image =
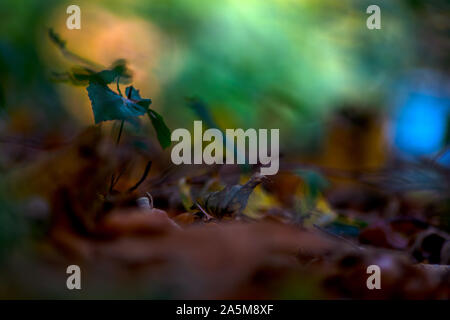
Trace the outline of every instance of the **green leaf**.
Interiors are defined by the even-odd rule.
[[[147,113],[156,132],[158,140],[163,149],[171,145],[171,132],[165,123],[162,116],[152,109],[148,109]],[[151,101],[146,106],[147,108],[152,101],[148,99],[142,99],[139,93],[140,91],[131,86],[127,87],[125,92],[128,98],[133,101],[143,106],[145,106],[147,100]]]
[[[72,67],[70,71],[62,73],[53,73],[53,80],[60,82],[68,82],[74,85],[79,86],[84,86],[89,84],[89,82],[95,82],[100,83],[106,85],[115,82],[117,78],[123,83],[130,83],[132,75],[130,70],[127,67],[125,59],[119,59],[112,64],[109,69],[107,69],[97,72],[91,68],[83,66],[78,66]]]
[[[155,111],[151,109],[148,109],[147,113],[157,134],[157,137],[160,144],[163,149],[171,145],[171,132],[170,130],[165,123],[161,115],[159,114]]]
[[[131,79],[132,75],[126,64],[126,60],[120,59],[114,62],[110,67],[110,68],[99,72],[94,75],[97,79],[97,80],[106,84],[109,84],[113,82],[118,78],[127,84]]]
[[[245,185],[238,185],[228,186],[219,191],[212,192],[202,199],[198,200],[207,212],[216,218],[220,219],[226,216],[234,216],[241,213],[247,205],[248,199],[254,188],[260,184],[266,177],[256,172]]]
[[[139,105],[143,107],[147,110],[149,106],[152,102],[151,99],[145,99],[141,98],[140,93],[139,95],[139,90],[136,89],[132,86],[130,86],[126,88],[125,92],[128,99]]]
[[[93,110],[95,122],[96,124],[103,121],[112,120],[125,120],[135,122],[135,118],[145,114],[151,101],[150,99],[131,100],[121,96],[110,89],[104,84],[94,81],[90,81],[87,89]]]
[[[305,196],[311,197],[311,200],[314,201],[316,200],[317,196],[327,188],[328,188],[329,184],[328,180],[319,172],[312,170],[301,170],[301,169],[296,171],[297,175],[299,175],[307,185],[309,189],[308,190],[308,194]]]

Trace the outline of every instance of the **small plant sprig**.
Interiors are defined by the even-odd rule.
[[[48,35],[52,41],[59,49],[65,57],[77,63],[71,70],[63,73],[53,73],[55,80],[59,81],[68,82],[75,85],[87,86],[87,90],[94,116],[95,123],[111,120],[121,120],[120,130],[117,143],[119,141],[125,120],[135,125],[138,117],[147,114],[156,132],[157,138],[160,144],[163,149],[171,145],[171,141],[170,137],[171,133],[162,116],[149,107],[152,103],[151,99],[145,99],[141,97],[139,91],[132,86],[128,86],[125,91],[125,96],[122,95],[119,84],[121,81],[127,83],[131,82],[131,73],[126,65],[126,61],[122,59],[116,61],[109,68],[99,71],[102,67],[70,51],[66,47],[66,42],[59,37],[51,28]],[[110,89],[107,85],[116,82],[117,92]]]

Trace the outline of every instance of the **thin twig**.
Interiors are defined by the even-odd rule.
[[[135,190],[144,182],[147,177],[148,174],[150,170],[152,165],[152,161],[148,161],[147,165],[146,166],[143,174],[138,182],[132,187],[128,189],[128,192],[131,192]]]
[[[113,190],[114,186],[115,175],[113,174],[112,174],[110,184],[109,192],[110,194]]]
[[[118,76],[116,86],[117,84],[117,90],[120,95],[121,97],[122,95],[119,84],[120,76]]]
[[[116,180],[113,179],[112,183],[111,192],[112,190],[118,182],[121,177],[125,172],[128,168],[130,166],[126,165],[128,166],[124,166],[120,172],[119,171],[119,175],[115,178],[115,175],[111,176]]]
[[[121,137],[124,125],[124,120],[121,120],[120,128],[119,131],[118,136],[116,142],[117,146],[119,144]]]
[[[110,185],[109,192],[112,192],[114,186],[118,181],[121,175],[120,173],[119,176],[116,181],[115,179],[115,175],[113,172],[111,179]],[[123,129],[124,125],[124,120],[121,121],[119,132],[118,135],[116,142],[116,146],[117,145],[119,144]]]
[[[214,218],[206,212],[200,205],[198,202],[195,202],[196,207],[206,216],[208,220],[207,221],[211,220]]]
[[[154,207],[154,205],[153,198],[149,192],[146,192],[146,194],[150,201],[150,206],[152,210]]]

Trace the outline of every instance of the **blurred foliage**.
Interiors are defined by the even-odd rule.
[[[289,297],[308,298],[325,296],[318,283],[324,280],[340,292],[339,297],[376,298],[377,293],[350,287],[358,280],[365,284],[366,271],[359,267],[388,260],[391,283],[383,284],[385,297],[415,298],[448,297],[448,282],[428,281],[425,274],[393,255],[380,256],[371,250],[348,254],[347,249],[359,244],[405,251],[405,255],[418,250],[417,263],[447,263],[449,237],[440,230],[449,230],[448,169],[425,159],[420,165],[387,162],[391,153],[385,140],[384,113],[395,107],[389,98],[398,93],[398,81],[418,69],[448,73],[448,1],[388,0],[377,1],[382,8],[382,31],[369,31],[366,27],[368,0],[244,0],[201,1],[187,0],[125,0],[80,1],[82,30],[66,30],[68,0],[1,0],[0,7],[0,261],[12,264],[0,277],[16,289],[17,275],[29,274],[17,288],[36,289],[35,295],[20,291],[15,294],[33,296],[59,288],[60,265],[52,264],[64,254],[90,264],[95,279],[118,274],[119,283],[99,287],[98,296],[198,297],[201,292],[230,298],[245,294],[255,298]],[[272,180],[260,182],[242,175],[241,168],[224,166],[199,174],[205,168],[168,168],[168,154],[153,146],[153,134],[141,134],[148,126],[129,131],[120,145],[103,133],[114,126],[104,122],[79,134],[89,123],[140,116],[147,112],[162,147],[169,145],[169,128],[192,128],[192,121],[200,118],[208,128],[282,128],[281,153],[295,158]],[[31,243],[29,253],[46,256],[52,263],[38,270],[26,259],[14,266],[23,251],[13,251],[23,242]],[[137,204],[144,192],[152,201],[145,215]],[[131,76],[145,98],[130,86],[121,97],[120,84],[129,83]],[[440,242],[429,250],[420,247],[430,234]],[[255,222],[220,224],[223,215]],[[322,152],[305,160],[301,151],[310,151],[319,146]],[[198,190],[209,192],[194,208]],[[124,175],[116,188],[107,188],[113,172],[112,182]],[[130,276],[137,276],[126,290],[123,286]],[[59,82],[88,86],[89,98],[85,89]],[[298,276],[309,267],[308,280]],[[308,169],[301,167],[307,161],[316,164]],[[147,273],[128,266],[145,266]],[[53,45],[46,33],[52,27]],[[141,163],[147,164],[142,176]],[[122,279],[124,269],[130,273]]]
[[[322,129],[320,123],[325,111],[334,109],[341,101],[349,100],[361,105],[371,100],[375,106],[383,106],[383,98],[397,75],[414,63],[414,18],[408,1],[397,2],[383,1],[382,22],[384,27],[382,32],[368,32],[365,24],[367,16],[365,11],[370,1],[249,1],[234,0],[202,2],[184,0],[158,1],[122,1],[114,0],[95,3],[81,2],[83,26],[91,23],[84,15],[110,10],[120,16],[136,19],[142,18],[157,26],[163,40],[157,45],[161,51],[157,66],[152,70],[143,70],[154,74],[162,90],[159,106],[175,126],[187,127],[196,116],[186,105],[186,97],[198,96],[206,102],[222,126],[247,127],[283,127],[285,133],[281,138],[295,146],[301,144],[294,137],[302,133],[305,143]],[[2,77],[0,103],[10,107],[28,103],[27,99],[32,96],[33,104],[51,111],[48,115],[57,119],[65,113],[56,87],[48,81],[49,67],[43,54],[49,43],[44,43],[42,35],[47,27],[54,26],[56,31],[64,29],[65,9],[70,2],[42,1],[18,1],[6,0],[0,6],[2,16],[0,32],[0,69],[6,77]]]
[[[216,118],[225,113],[233,115],[230,126],[259,127],[284,127],[287,133],[304,133],[307,140],[311,126],[305,123],[318,120],[325,110],[333,108],[339,100],[354,100],[359,103],[371,100],[376,104],[381,92],[390,86],[392,79],[413,61],[411,46],[408,13],[401,4],[386,2],[383,9],[383,22],[386,27],[382,32],[368,32],[365,26],[365,3],[360,1],[301,1],[227,1],[203,3],[178,0],[174,1],[126,3],[115,1],[113,6],[119,12],[140,13],[159,25],[168,38],[167,53],[157,71],[164,84],[165,101],[167,108],[179,108],[185,104],[183,97],[197,95],[207,102],[214,111]]]
[[[0,72],[2,76],[0,80],[0,103],[9,110],[24,107],[31,112],[43,112],[38,109],[47,112],[47,121],[41,124],[41,128],[48,128],[57,124],[65,113],[55,87],[49,80],[48,74],[45,72],[48,68],[39,53],[40,44],[39,37],[45,30],[45,26],[48,22],[48,13],[57,6],[58,1],[0,1]]]

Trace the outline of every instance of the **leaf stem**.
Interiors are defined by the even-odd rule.
[[[120,141],[124,125],[124,120],[121,120],[120,128],[119,131],[118,136],[116,141],[116,145],[118,145]]]
[[[113,189],[115,184],[117,183],[121,175],[121,173],[118,178],[117,176],[117,181],[115,175],[113,172],[111,179],[110,185],[109,192],[112,192]],[[119,132],[118,135],[116,142],[116,146],[117,145],[119,144],[123,129],[124,125],[124,120],[121,121]]]
[[[145,180],[148,175],[149,172],[151,168],[152,162],[153,161],[148,161],[143,174],[140,180],[132,187],[128,189],[128,192],[131,192],[137,189]]]
[[[198,202],[195,202],[195,206],[204,214],[207,220],[208,221],[213,219],[213,217],[206,212]]]
[[[122,95],[119,84],[120,76],[120,74],[117,79],[117,83],[116,84],[118,93],[119,93],[121,97]]]

